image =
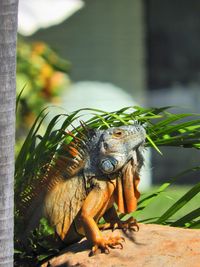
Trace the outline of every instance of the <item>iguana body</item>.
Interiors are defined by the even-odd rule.
[[[132,125],[112,128],[105,130],[98,130],[90,132],[84,140],[77,137],[73,137],[73,141],[64,148],[67,156],[58,158],[53,166],[48,167],[46,174],[43,178],[43,182],[38,183],[34,189],[37,193],[19,206],[19,210],[23,211],[26,228],[24,232],[24,239],[28,236],[29,232],[37,226],[41,217],[46,217],[55,230],[60,239],[66,243],[73,243],[85,235],[89,241],[93,243],[93,253],[98,247],[107,252],[108,247],[113,247],[121,244],[121,237],[114,237],[104,238],[98,227],[98,221],[103,215],[110,226],[124,227],[117,217],[113,204],[116,203],[120,212],[125,213],[129,213],[135,210],[137,206],[137,200],[140,195],[137,188],[139,181],[139,171],[143,163],[143,159],[141,155],[141,148],[145,140],[145,131],[143,127],[139,125]]]

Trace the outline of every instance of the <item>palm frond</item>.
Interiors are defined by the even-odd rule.
[[[39,132],[48,114],[46,109],[39,114],[28,134],[26,139],[16,160],[15,177],[15,188],[16,196],[20,196],[21,192],[26,192],[27,196],[30,192],[30,182],[38,178],[44,165],[52,161],[62,144],[69,144],[73,138],[67,134],[68,128],[72,126],[75,120],[84,120],[84,116],[90,114],[91,118],[84,122],[90,129],[105,129],[114,126],[133,124],[136,120],[146,128],[147,134],[146,146],[152,147],[161,153],[161,146],[171,146],[196,148],[200,148],[200,114],[185,113],[183,114],[174,114],[169,111],[171,107],[151,108],[144,108],[135,106],[133,107],[126,107],[113,112],[108,112],[101,110],[88,108],[80,109],[69,114],[60,114],[51,119],[43,136]],[[193,189],[156,220],[157,223],[166,223],[174,213],[184,206],[188,200],[194,198],[199,191],[199,184]],[[140,200],[137,213],[141,212],[149,203],[157,198],[171,183],[166,183],[154,193],[144,197]],[[187,216],[180,221],[174,222],[175,225],[185,223],[187,218],[194,218],[197,211]],[[79,126],[70,131],[74,134],[84,132],[81,123]],[[63,121],[62,125],[56,129],[58,122],[62,119]]]
[[[178,211],[182,208],[192,199],[199,193],[200,193],[200,183],[198,183],[194,186],[185,194],[177,201],[166,211],[165,211],[163,215],[162,214],[156,222],[156,223],[161,224],[165,223],[166,222]],[[195,216],[195,214],[198,218],[200,214],[199,214],[196,209],[194,213],[194,210],[191,216],[191,213],[184,216],[184,217],[187,216],[188,218],[192,216],[193,216],[193,219],[197,218]],[[179,225],[182,223],[177,221],[173,223],[177,224],[175,225]]]

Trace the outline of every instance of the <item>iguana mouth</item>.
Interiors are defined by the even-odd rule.
[[[137,207],[137,202],[140,196],[140,192],[138,190],[138,186],[140,179],[137,172],[136,167],[133,160],[131,160],[123,167],[122,172],[122,176],[120,176],[117,180],[116,192],[115,196],[116,198],[116,202],[118,206],[118,211],[122,213],[129,213],[135,211]]]

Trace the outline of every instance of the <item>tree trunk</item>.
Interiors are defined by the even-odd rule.
[[[16,92],[15,88],[16,78],[16,47],[17,25],[18,4],[18,0],[0,0],[0,267],[13,266],[13,214],[14,192],[13,188],[14,180],[14,154],[15,132],[15,98]]]

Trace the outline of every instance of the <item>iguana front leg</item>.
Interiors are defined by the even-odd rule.
[[[140,180],[137,170],[137,159],[133,160],[133,159],[130,161],[123,167],[122,172],[122,176],[117,178],[116,183],[116,189],[114,193],[114,196],[115,202],[118,206],[118,210],[122,213],[126,213],[127,214],[136,210],[137,206],[137,202],[140,195],[140,194],[137,187]],[[104,215],[105,220],[109,223],[107,223],[100,227],[103,229],[113,228],[112,229],[118,228],[122,229],[126,231],[127,230],[139,230],[139,227],[136,220],[132,217],[125,221],[121,221],[118,217],[117,213],[114,207],[115,206],[109,208]]]
[[[124,238],[117,236],[104,237],[100,231],[96,222],[104,213],[108,207],[110,201],[112,197],[115,187],[114,183],[108,182],[104,182],[103,186],[95,187],[88,195],[83,204],[81,211],[81,216],[80,216],[87,239],[92,242],[93,246],[91,251],[92,255],[96,252],[99,247],[104,253],[109,253],[109,249],[117,246],[123,247],[121,242]]]

